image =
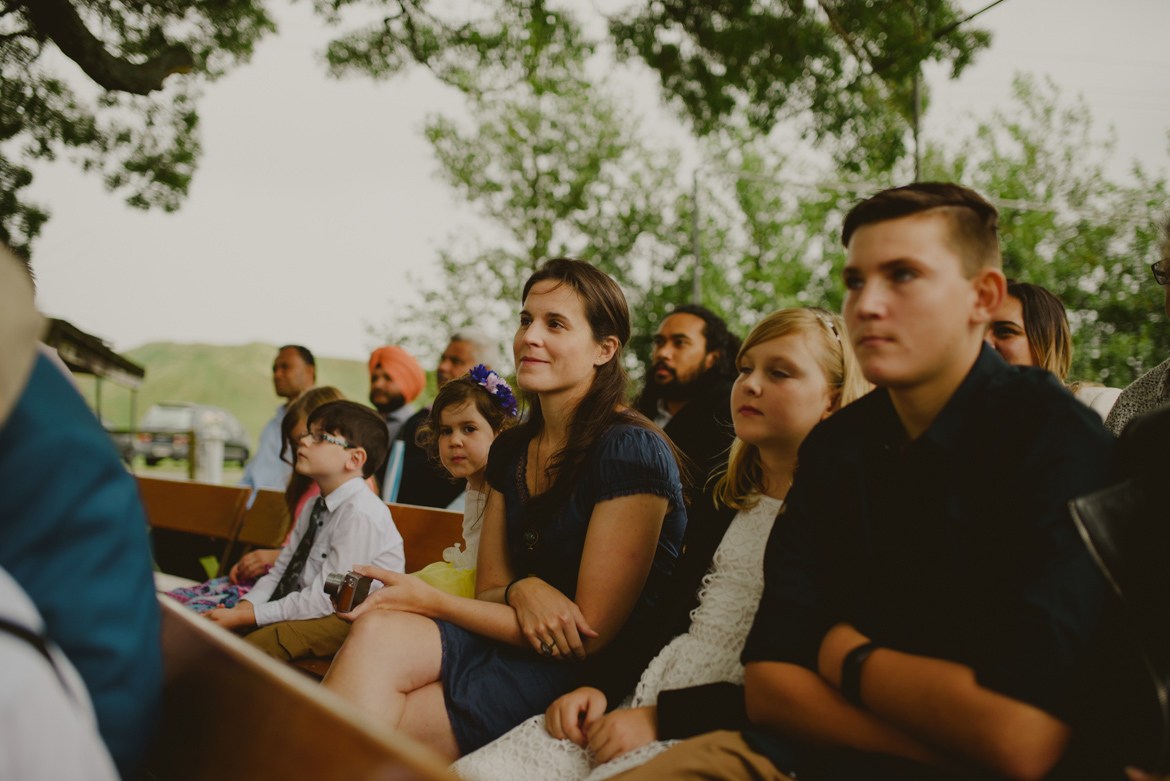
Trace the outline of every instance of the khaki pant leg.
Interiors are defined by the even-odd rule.
[[[260,628],[246,636],[244,640],[277,659],[288,661],[308,656],[330,657],[338,651],[349,632],[351,625],[334,614],[320,618],[296,621],[280,622]]]
[[[718,731],[687,740],[657,756],[641,766],[614,776],[614,781],[652,781],[665,778],[689,781],[792,781],[789,777],[780,773],[766,757],[754,751],[745,741],[740,732]]]

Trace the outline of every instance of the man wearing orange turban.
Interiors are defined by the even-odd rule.
[[[420,395],[426,384],[425,372],[414,357],[398,346],[388,345],[379,348],[372,353],[369,360],[370,382],[369,402],[386,418],[391,442],[395,439],[402,424],[415,411],[411,403]]]

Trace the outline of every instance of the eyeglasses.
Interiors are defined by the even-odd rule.
[[[1170,271],[1167,267],[1170,263],[1170,259],[1164,259],[1150,265],[1156,282],[1161,286],[1165,286],[1170,280]]]
[[[338,445],[346,449],[351,449],[357,447],[345,441],[345,440],[323,432],[313,432],[309,431],[299,438],[303,440],[306,437],[310,438],[313,444],[319,444],[323,442],[327,442]]]

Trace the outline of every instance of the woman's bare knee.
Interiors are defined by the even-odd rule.
[[[333,665],[348,673],[355,672],[385,680],[393,680],[395,690],[405,693],[438,679],[441,663],[441,643],[437,626],[432,620],[415,614],[380,610],[365,614],[356,620]]]

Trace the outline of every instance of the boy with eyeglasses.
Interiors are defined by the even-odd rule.
[[[304,508],[290,540],[271,569],[234,608],[208,611],[205,617],[228,629],[272,626],[278,644],[282,628],[295,634],[297,623],[334,615],[334,608],[323,586],[329,573],[349,573],[355,564],[366,564],[404,573],[404,544],[387,507],[364,483],[383,462],[390,444],[385,423],[375,412],[352,401],[333,401],[313,410],[307,421],[308,433],[302,438],[296,454],[295,470],[317,482],[322,495]]]

